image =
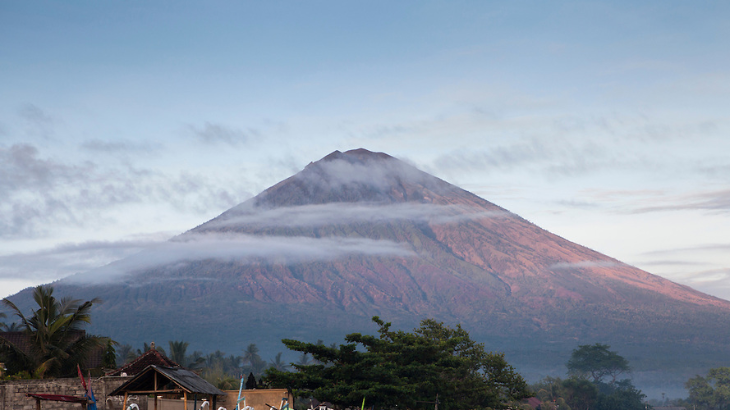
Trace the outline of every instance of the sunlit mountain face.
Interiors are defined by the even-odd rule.
[[[94,307],[92,331],[135,346],[151,341],[186,340],[194,350],[237,353],[249,343],[257,343],[266,357],[284,349],[279,340],[284,337],[340,343],[347,332],[374,332],[370,319],[374,314],[403,328],[414,327],[422,318],[435,318],[452,325],[459,323],[489,349],[507,352],[507,358],[531,379],[546,375],[563,375],[569,352],[579,344],[608,343],[631,362],[638,385],[658,386],[671,392],[691,376],[730,358],[730,302],[715,298],[633,267],[548,232],[517,215],[386,154],[362,149],[333,153],[213,219],[161,245],[93,271],[75,275],[54,284],[58,293],[81,298],[100,297],[105,303]],[[10,298],[24,306],[32,305],[28,290]]]

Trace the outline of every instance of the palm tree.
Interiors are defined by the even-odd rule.
[[[299,358],[296,364],[303,366],[308,365],[310,365],[312,361],[310,360],[309,355],[308,353],[302,353],[302,354]]]
[[[33,292],[33,297],[39,309],[32,311],[32,316],[26,317],[17,306],[6,298],[2,300],[3,304],[12,310],[20,320],[20,326],[27,336],[28,347],[19,346],[0,336],[0,353],[4,356],[9,374],[25,371],[38,378],[70,376],[75,374],[77,365],[83,365],[91,352],[106,345],[110,338],[86,335],[81,328],[90,322],[90,310],[94,303],[99,303],[99,299],[83,302],[77,299],[64,298],[59,301],[53,295],[53,288],[49,286],[37,286]]]
[[[245,363],[249,363],[249,365],[253,365],[253,364],[261,359],[259,355],[258,356],[259,348],[254,343],[250,343],[244,351],[244,354],[241,360]]]
[[[280,352],[276,355],[275,359],[270,362],[270,367],[278,371],[287,371],[289,367],[286,363],[282,361],[282,352]]]
[[[125,364],[130,362],[138,357],[130,344],[125,344],[119,346],[116,350],[117,358],[117,362],[121,364]]]
[[[185,367],[186,355],[186,351],[189,344],[188,342],[180,341],[169,341],[169,358],[173,361],[182,366]]]

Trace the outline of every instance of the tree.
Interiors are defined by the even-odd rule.
[[[117,366],[116,361],[116,351],[114,345],[118,344],[110,339],[109,339],[106,346],[103,357],[102,363],[102,367],[106,369],[116,369]]]
[[[279,371],[287,371],[290,366],[283,362],[282,357],[283,352],[279,352],[274,359],[270,361],[270,367],[271,367]]]
[[[170,353],[168,357],[173,361],[181,366],[186,367],[186,351],[189,344],[188,342],[180,341],[168,341]]]
[[[91,322],[90,311],[94,303],[99,303],[98,299],[82,302],[76,299],[64,298],[59,301],[53,295],[53,288],[49,286],[37,286],[33,292],[33,297],[38,307],[30,317],[26,317],[17,306],[7,299],[3,299],[3,304],[12,310],[19,319],[22,331],[26,333],[29,346],[26,349],[0,337],[0,354],[4,359],[9,374],[26,371],[38,378],[71,376],[75,374],[77,365],[84,366],[87,358],[95,349],[102,348],[109,342],[110,338],[88,335],[81,328]]]
[[[390,330],[391,325],[374,316],[373,320],[379,327],[377,337],[355,333],[345,336],[345,344],[335,347],[284,339],[283,343],[290,349],[311,355],[316,362],[309,365],[293,364],[299,373],[284,372],[270,368],[265,378],[272,386],[293,389],[304,395],[310,395],[321,401],[328,401],[340,407],[360,405],[364,398],[378,407],[400,407],[412,409],[431,409],[436,401],[450,409],[504,408],[508,402],[527,397],[527,384],[504,359],[502,354],[485,352],[483,345],[472,341],[467,333],[458,325],[454,330],[432,320],[425,320],[412,333]]]
[[[611,376],[611,383],[615,383],[618,376],[624,373],[630,372],[630,368],[626,359],[614,352],[609,350],[610,346],[603,344],[597,343],[593,345],[581,345],[572,352],[571,357],[566,365],[569,374],[581,378],[592,377],[594,384],[602,381],[604,377]]]
[[[244,351],[242,358],[244,362],[248,362],[250,364],[254,362],[255,360],[260,358],[259,354],[258,356],[259,348],[254,343],[250,343],[243,351]]]
[[[730,367],[711,368],[708,372],[707,377],[697,376],[688,380],[685,385],[689,393],[688,402],[699,410],[726,410],[730,404]]]
[[[126,364],[137,358],[137,356],[133,349],[133,347],[129,344],[124,344],[119,346],[115,349],[117,354],[116,361],[117,363]]]

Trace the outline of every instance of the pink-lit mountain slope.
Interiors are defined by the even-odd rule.
[[[340,342],[345,333],[374,331],[368,319],[377,314],[399,326],[413,326],[422,318],[433,317],[451,324],[459,323],[490,348],[506,351],[511,361],[530,374],[562,374],[571,349],[583,343],[607,342],[629,359],[641,378],[675,386],[720,360],[730,360],[729,303],[646,272],[559,237],[494,204],[387,155],[360,149],[342,153],[336,151],[225,213],[177,237],[165,245],[94,272],[57,283],[58,291],[78,297],[99,297],[106,301],[94,312],[94,330],[126,343],[187,339],[195,349],[237,352],[248,343],[257,342],[266,355],[283,349],[277,340],[287,337]],[[89,278],[105,277],[114,271],[108,281],[92,283]]]

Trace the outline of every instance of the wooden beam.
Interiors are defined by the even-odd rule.
[[[166,390],[149,390],[129,391],[125,392],[125,394],[129,393],[130,394],[152,394],[156,392],[163,393],[181,393],[185,392],[181,389],[168,389]]]

